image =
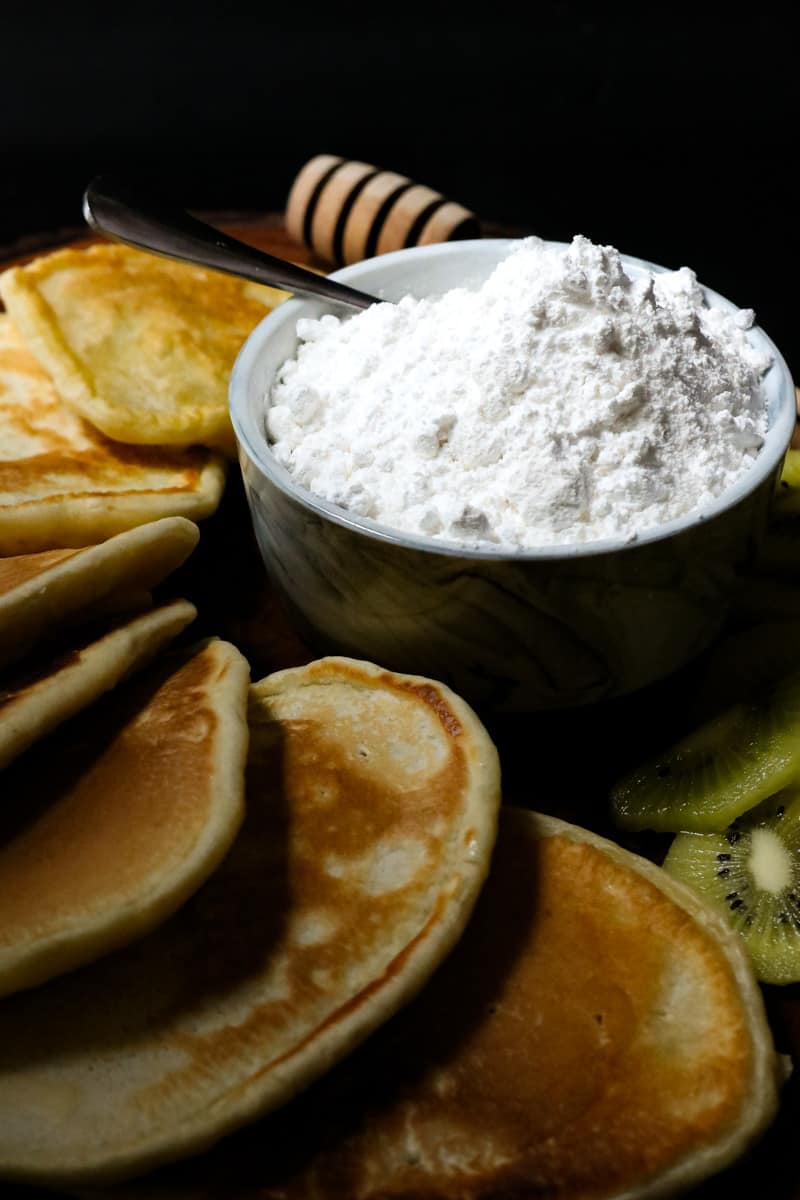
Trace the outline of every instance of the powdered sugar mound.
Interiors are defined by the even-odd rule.
[[[705,505],[723,492],[756,457],[766,431],[765,401],[760,382],[771,361],[747,340],[753,312],[709,309],[690,269],[632,279],[625,271],[618,252],[577,236],[565,251],[531,237],[519,243],[478,291],[455,289],[438,298],[378,304],[342,321],[333,316],[298,321],[299,353],[281,367],[271,393],[266,423],[275,454],[302,486],[348,509],[398,529],[472,545],[498,544],[517,549],[635,535]]]

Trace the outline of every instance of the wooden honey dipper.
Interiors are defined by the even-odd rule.
[[[322,153],[308,161],[297,174],[288,197],[285,220],[288,233],[296,242],[307,245],[325,262],[344,265],[405,247],[481,236],[476,215],[437,192],[395,172],[381,169],[373,165]]]

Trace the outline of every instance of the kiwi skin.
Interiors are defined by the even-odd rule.
[[[671,876],[692,887],[725,914],[732,927],[744,937],[756,974],[762,982],[782,985],[800,982],[800,785],[794,785],[777,794],[722,832],[709,834],[681,833],[673,841],[662,866]]]
[[[791,674],[763,693],[729,708],[619,780],[611,791],[611,817],[620,828],[635,831],[650,829],[661,832],[721,832],[744,813],[792,783],[800,774],[800,673]]]

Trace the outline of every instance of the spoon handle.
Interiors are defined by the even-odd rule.
[[[83,213],[88,224],[99,232],[138,248],[208,267],[304,296],[319,298],[362,310],[377,302],[377,298],[304,269],[292,263],[264,253],[233,238],[181,210],[145,194],[129,184],[106,176],[98,176],[87,186],[83,200]]]

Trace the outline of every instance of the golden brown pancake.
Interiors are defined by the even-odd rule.
[[[187,558],[199,540],[199,531],[196,525],[182,517],[167,517],[119,534],[98,545],[77,550],[60,550],[0,559],[0,667],[20,659],[39,643],[59,634],[63,629],[125,606],[128,601],[158,584]]]
[[[0,274],[0,296],[27,345],[52,380],[62,400],[111,439],[136,444],[185,446],[198,443],[234,453],[235,443],[228,415],[227,384],[237,352],[252,329],[286,293],[119,245],[98,244],[87,249],[61,249]]]
[[[62,722],[73,716],[147,662],[178,635],[196,617],[196,608],[186,600],[177,600],[132,618],[118,618],[101,632],[95,629],[73,633],[68,646],[63,645],[16,670],[0,672],[0,770]]]
[[[214,870],[232,843],[243,818],[245,761],[248,739],[245,713],[250,670],[240,653],[228,643],[215,640],[182,655],[166,655],[159,664],[117,688],[110,697],[68,724],[2,773],[3,801],[0,818],[0,995],[28,988],[137,939],[171,915]]]
[[[436,1200],[511,1200],[533,1196],[549,1200],[592,1200],[673,1195],[722,1168],[752,1144],[776,1111],[776,1058],[758,990],[742,942],[708,906],[651,864],[573,825],[520,810],[504,808],[490,876],[462,941],[418,999],[327,1079],[256,1131],[239,1153],[260,1163],[247,1181],[260,1200],[380,1200],[390,1197]],[[179,1195],[218,1195],[226,1157],[220,1152],[152,1180]]]
[[[500,798],[497,752],[472,711],[442,685],[345,659],[328,659],[266,678],[251,690],[247,820],[222,866],[170,922],[130,948],[0,1006],[0,1171],[5,1177],[73,1184],[128,1175],[204,1147],[228,1131],[281,1104],[332,1065],[418,990],[461,933],[488,868]]]
[[[0,555],[16,555],[96,543],[121,531],[170,514],[200,519],[216,510],[224,486],[225,464],[220,457],[200,448],[188,450],[131,447],[109,440],[69,409],[58,396],[47,374],[28,350],[9,317],[0,315]]]

